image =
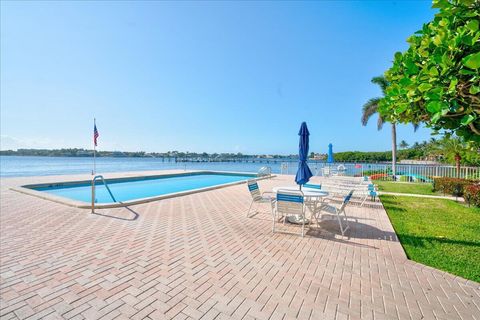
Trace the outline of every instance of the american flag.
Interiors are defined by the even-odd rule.
[[[99,136],[99,134],[95,123],[94,126],[94,136],[93,134],[94,141],[94,145],[97,146],[97,140]]]

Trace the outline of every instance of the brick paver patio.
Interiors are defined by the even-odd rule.
[[[9,190],[9,187],[32,179],[3,179],[1,192],[0,317],[4,319],[273,319],[480,319],[480,285],[407,260],[406,256],[381,205],[365,207],[349,207],[347,213],[359,220],[353,223],[347,237],[341,237],[335,221],[325,220],[319,230],[309,232],[305,238],[291,235],[271,233],[271,217],[268,210],[251,218],[244,218],[251,200],[245,184],[125,208],[101,210],[96,214]],[[261,190],[292,183],[292,177],[281,176],[259,182]],[[36,180],[62,181],[66,178],[36,178]]]

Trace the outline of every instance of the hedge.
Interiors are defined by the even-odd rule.
[[[390,178],[388,174],[382,173],[377,173],[379,174],[374,174],[370,176],[370,179],[373,180],[388,180]]]
[[[464,187],[464,198],[466,202],[470,205],[473,205],[477,207],[480,207],[480,186],[479,184],[475,184],[473,185],[469,185]]]
[[[450,194],[454,196],[463,196],[464,192],[464,188],[469,185],[472,185],[478,182],[474,180],[455,178],[450,178],[442,177],[440,178],[434,178],[433,185],[433,191],[440,191],[444,194]]]

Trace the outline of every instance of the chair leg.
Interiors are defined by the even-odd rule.
[[[344,208],[343,213],[345,218],[345,222],[346,228],[343,230],[346,231],[349,227],[349,222],[347,214],[346,216],[346,211]]]
[[[364,207],[363,206],[368,197],[368,195],[366,195],[361,204],[360,207]]]
[[[340,229],[343,237],[344,235],[344,229],[341,221],[340,214],[337,212],[336,214],[338,222],[339,222]]]
[[[275,208],[272,206],[271,205],[272,217],[273,222],[272,229],[272,233],[275,233],[275,224],[277,219],[276,214]]]
[[[305,223],[305,216],[304,214],[302,221],[302,232],[301,236],[304,237]]]
[[[272,229],[272,233],[275,233],[275,226],[276,220],[275,222],[276,218],[274,214],[273,216],[273,222]]]
[[[254,203],[253,199],[249,207],[247,214],[247,219],[250,215],[250,211]]]

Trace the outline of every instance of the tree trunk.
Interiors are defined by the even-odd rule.
[[[395,123],[392,123],[392,175],[395,176],[396,174],[396,164],[397,146],[396,139],[397,141],[396,134],[396,127]]]
[[[461,158],[460,154],[457,153],[455,156],[456,168],[456,172],[457,170],[456,175],[458,179],[460,176],[460,172]]]

